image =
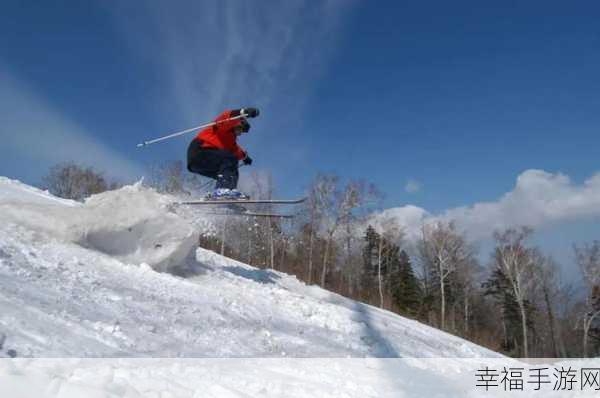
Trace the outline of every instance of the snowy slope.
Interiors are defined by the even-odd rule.
[[[0,331],[5,337],[4,349],[14,349],[18,356],[184,356],[205,357],[256,356],[335,357],[353,356],[402,357],[465,357],[498,356],[492,352],[463,340],[418,323],[299,282],[295,277],[273,271],[257,269],[202,249],[193,250],[197,236],[190,226],[168,208],[169,198],[137,185],[94,196],[83,205],[57,199],[18,182],[2,179],[0,185]],[[177,267],[187,269],[185,278],[153,270],[171,270]]]
[[[469,342],[419,323],[299,282],[296,278],[276,271],[261,270],[195,247],[196,231],[167,205],[171,199],[136,185],[93,197],[84,204],[65,201],[15,181],[0,178],[0,357],[17,356],[17,359],[0,359],[0,397],[288,397],[326,397],[481,396],[482,390],[476,388],[475,372],[484,365],[498,368],[523,365]],[[525,395],[566,396],[561,392],[545,391]],[[485,395],[506,396],[500,388]],[[591,396],[587,392],[567,393],[571,396]]]

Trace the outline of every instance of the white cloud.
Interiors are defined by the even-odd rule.
[[[419,192],[422,188],[422,184],[418,181],[413,179],[409,179],[406,184],[405,187],[405,191],[408,193],[414,193]]]
[[[122,3],[107,6],[115,17],[116,25],[134,51],[143,57],[146,66],[153,65],[159,73],[169,103],[175,103],[185,122],[191,125],[212,116],[227,107],[249,105],[265,106],[283,101],[301,100],[312,87],[314,81],[331,55],[345,11],[352,8],[355,2],[342,0],[328,1],[303,0],[305,1],[265,2],[238,1],[173,4],[164,2]]]
[[[176,130],[196,125],[211,120],[224,109],[256,105],[261,111],[261,117],[250,122],[253,126],[251,133],[241,138],[240,143],[256,160],[267,159],[277,181],[290,179],[294,174],[302,172],[307,158],[314,150],[314,142],[299,138],[305,124],[312,119],[305,109],[335,53],[338,43],[344,32],[343,27],[358,1],[352,0],[295,0],[275,2],[230,0],[224,1],[178,2],[106,2],[102,4],[113,18],[114,26],[142,67],[156,77],[146,87],[148,101],[163,114],[162,119]],[[189,141],[187,137],[171,141],[163,148],[169,148],[173,156],[181,156],[182,150]]]
[[[143,175],[142,168],[95,138],[93,134],[65,116],[25,84],[13,77],[0,66],[0,109],[2,109],[2,122],[0,126],[0,133],[3,153],[19,156],[23,161],[19,167],[34,168],[39,171],[59,162],[71,161],[95,167],[97,170],[106,172],[108,176],[132,180]]]
[[[394,217],[405,227],[408,237],[413,239],[417,237],[423,222],[455,220],[458,226],[465,231],[470,238],[476,240],[489,239],[495,230],[509,227],[526,225],[539,229],[555,224],[600,216],[600,174],[596,174],[580,185],[573,183],[568,176],[559,173],[555,174],[533,169],[525,171],[518,176],[514,189],[495,201],[478,203],[468,206],[449,209],[440,214],[434,215],[419,207],[405,206],[386,210],[375,217]]]
[[[167,123],[173,127],[163,133],[196,125],[211,119],[225,108],[250,105],[262,108],[263,113],[256,122],[261,134],[249,134],[242,143],[258,156],[273,152],[274,141],[279,148],[286,146],[286,126],[300,127],[305,116],[302,109],[332,56],[348,11],[353,9],[356,2],[352,0],[299,0],[280,2],[250,2],[240,1],[168,2],[112,2],[99,5],[114,17],[115,26],[135,56],[131,68],[123,72],[136,77],[136,67],[143,71],[147,84],[144,88],[151,106],[168,116]],[[20,154],[37,168],[66,159],[88,162],[99,169],[124,177],[141,174],[140,167],[95,138],[91,132],[53,107],[51,99],[39,95],[3,70],[0,64],[0,101],[3,117],[3,148]],[[301,159],[308,151],[295,139],[294,156]],[[179,157],[188,140],[171,148]],[[158,132],[141,138],[148,139],[162,134]]]
[[[388,209],[374,216],[370,222],[376,229],[380,230],[386,219],[395,219],[403,229],[406,239],[410,241],[414,241],[418,239],[423,223],[430,218],[430,214],[425,210],[419,207],[411,205],[407,205],[405,206]]]

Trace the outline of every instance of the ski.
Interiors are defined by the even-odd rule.
[[[242,199],[201,200],[185,201],[172,203],[175,205],[194,205],[217,206],[222,206],[226,209],[232,210],[232,212],[226,213],[205,213],[208,214],[230,216],[244,216],[270,218],[293,218],[294,214],[283,214],[249,211],[243,206],[248,205],[287,205],[298,204],[303,202],[307,199],[303,198],[287,200],[264,200]]]
[[[237,204],[241,205],[252,204],[274,204],[272,205],[281,204],[298,204],[304,202],[307,198],[298,198],[300,199],[284,200],[265,200],[243,199],[231,200],[227,199],[219,200],[198,200],[190,201],[176,202],[176,204],[181,205],[216,205]]]
[[[270,213],[248,212],[243,212],[241,213],[232,213],[231,215],[247,216],[254,217],[275,218],[293,218],[294,216],[295,215],[287,214],[278,214]]]
[[[290,219],[296,216],[293,214],[286,214],[266,213],[254,212],[245,211],[241,212],[231,212],[227,213],[207,212],[203,212],[203,214],[215,215],[228,216],[243,216],[249,217],[272,218],[281,218]]]

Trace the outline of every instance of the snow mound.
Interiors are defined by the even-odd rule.
[[[77,223],[78,229],[75,235],[79,243],[129,263],[140,264],[144,263],[159,271],[166,271],[181,265],[188,256],[193,253],[198,241],[198,235],[189,224],[168,209],[170,199],[138,184],[93,196],[86,201],[83,208],[88,219],[85,224]]]
[[[44,233],[59,241],[75,243],[111,256],[130,264],[147,264],[157,271],[167,271],[174,267],[180,266],[193,251],[198,241],[198,236],[191,226],[177,215],[169,210],[169,197],[137,184],[92,196],[82,204],[57,198],[47,193],[14,181],[3,178],[0,182],[0,220],[26,226],[30,229]]]

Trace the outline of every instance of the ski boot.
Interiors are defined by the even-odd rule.
[[[208,200],[247,200],[251,197],[235,189],[219,188],[208,194],[205,199]]]

